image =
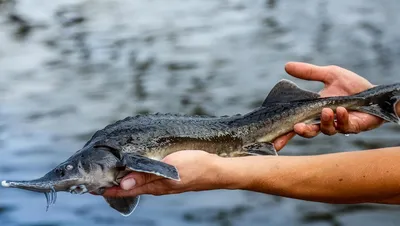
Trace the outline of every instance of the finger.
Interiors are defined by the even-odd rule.
[[[139,187],[149,183],[156,180],[160,179],[161,177],[156,175],[147,173],[142,173],[134,172],[125,176],[120,183],[120,187],[124,190],[130,190],[136,187]]]
[[[129,191],[126,191],[117,186],[113,186],[115,187],[107,188],[106,187],[105,191],[102,195],[106,197],[120,197],[127,196],[126,193],[127,192]],[[132,191],[131,189],[130,191]]]
[[[282,136],[281,136],[274,141],[274,146],[277,151],[281,150],[296,134],[294,132],[290,132],[286,134]]]
[[[132,197],[144,194],[156,194],[158,195],[163,188],[162,179],[158,179],[160,180],[153,181],[149,183],[143,184],[145,185],[135,187],[134,189],[128,190],[124,190],[119,187],[114,187],[106,189],[105,194],[104,192],[103,196],[110,197]]]
[[[345,108],[343,107],[338,107],[336,110],[336,115],[337,121],[336,130],[340,131],[342,133],[350,133],[355,132],[351,130],[351,127],[349,119],[349,114]]]
[[[322,111],[321,118],[321,124],[320,128],[321,132],[327,135],[333,135],[337,133],[334,123],[334,113],[332,109],[328,108],[324,108]]]
[[[135,172],[132,172],[124,177],[121,181],[119,187],[117,186],[112,187],[106,189],[103,195],[106,196],[123,196],[130,193],[124,191],[130,191],[133,189],[137,192],[141,192],[141,190],[136,191],[136,187],[137,188],[163,178],[152,174]]]
[[[311,138],[317,136],[319,133],[320,129],[318,125],[308,125],[304,123],[299,123],[294,126],[294,131],[299,135],[306,138]]]
[[[316,65],[306,63],[298,62],[288,62],[285,66],[285,71],[289,74],[295,77],[306,80],[320,81],[326,84],[330,84],[331,83],[333,79],[332,74],[327,67],[316,66]]]

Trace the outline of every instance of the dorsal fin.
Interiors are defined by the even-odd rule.
[[[320,97],[321,96],[317,93],[310,91],[304,90],[300,88],[294,83],[291,81],[284,79],[283,79],[275,85],[262,104],[262,106],[266,106],[267,104],[274,103],[286,103],[292,101],[306,99],[315,99]]]

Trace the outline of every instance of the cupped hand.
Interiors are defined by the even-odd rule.
[[[336,110],[336,122],[334,121],[335,115],[333,111],[329,108],[323,109],[321,116],[321,125],[307,125],[303,123],[296,124],[294,127],[294,132],[289,133],[278,138],[274,142],[275,148],[278,150],[282,149],[295,134],[308,138],[315,137],[320,132],[321,132],[327,135],[333,135],[339,132],[347,134],[354,133],[358,133],[376,128],[382,124],[383,120],[375,116],[364,113],[352,111],[348,112],[344,107],[338,107]],[[290,62],[285,65],[285,69],[287,73],[295,77],[306,80],[319,81],[324,83],[324,87],[319,93],[321,97],[340,96],[346,96],[358,93],[370,88],[374,86],[369,81],[358,75],[346,69],[336,66],[318,66],[310,64],[297,62]]]
[[[145,194],[157,195],[175,194],[190,191],[196,191],[216,189],[225,183],[224,178],[220,178],[218,171],[218,159],[222,159],[219,156],[202,151],[194,150],[186,150],[173,153],[164,158],[162,161],[175,166],[178,170],[180,177],[180,181],[176,181],[151,174],[146,173],[132,172],[123,178],[119,187],[108,188],[102,196],[121,197],[128,196],[130,197]]]

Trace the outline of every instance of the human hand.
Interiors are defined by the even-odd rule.
[[[181,151],[173,153],[165,157],[162,161],[177,167],[180,177],[180,181],[176,181],[147,173],[133,172],[123,178],[119,187],[114,187],[106,189],[104,196],[120,197],[127,196],[131,197],[143,194],[159,195],[174,194],[190,191],[196,191],[216,189],[222,187],[228,183],[226,178],[221,178],[219,174],[218,160],[223,158],[216,155],[201,151],[189,150],[191,151]]]
[[[319,93],[321,97],[338,96],[346,96],[361,92],[374,86],[371,83],[362,77],[346,69],[336,66],[318,66],[310,64],[297,62],[290,62],[285,65],[285,69],[288,74],[301,79],[323,82],[325,86]],[[308,138],[315,137],[320,131],[327,135],[333,135],[338,132],[347,134],[360,132],[370,130],[379,126],[383,123],[383,120],[375,116],[359,112],[348,112],[344,107],[337,107],[336,112],[337,122],[334,122],[334,112],[328,108],[323,109],[321,116],[321,121],[320,125],[307,125],[303,123],[296,124],[294,127],[294,132],[289,133],[278,138],[274,142],[275,148],[278,150],[282,149],[295,134]]]

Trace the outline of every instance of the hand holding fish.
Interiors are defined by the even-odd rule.
[[[137,197],[142,194],[161,195],[175,194],[184,192],[219,189],[242,189],[286,197],[319,202],[342,204],[359,203],[369,203],[400,204],[400,199],[398,193],[400,170],[397,166],[400,156],[399,147],[372,150],[348,152],[309,156],[253,156],[237,158],[224,158],[201,151],[180,151],[167,156],[163,161],[177,167],[181,176],[181,181],[173,181],[153,175],[134,172],[126,176],[121,183],[121,187],[108,188],[103,195],[110,197]]]
[[[218,172],[217,164],[218,159],[216,155],[210,154],[204,151],[195,150],[183,151],[173,153],[167,156],[163,160],[163,162],[173,165],[179,169],[181,181],[176,181],[155,175],[151,174],[138,173],[134,172],[124,177],[119,187],[108,188],[103,195],[111,197],[129,197],[138,196],[144,194],[158,195],[175,194],[190,191],[199,191],[204,190],[217,189],[224,186],[228,183],[227,179],[221,178]]]
[[[336,110],[336,122],[334,121],[335,117],[334,111],[328,108],[322,110],[320,125],[307,125],[304,123],[299,123],[294,126],[294,131],[278,138],[274,143],[277,150],[279,150],[284,147],[295,134],[295,133],[303,137],[310,138],[317,136],[321,132],[327,135],[333,135],[339,132],[344,134],[357,133],[370,130],[379,126],[383,123],[382,119],[372,115],[360,112],[348,112],[344,107],[338,107]],[[291,62],[286,64],[285,69],[288,74],[301,79],[315,81],[323,82],[325,86],[319,93],[321,97],[338,96],[345,96],[355,94],[370,88],[374,86],[369,81],[353,72],[337,66],[318,66],[310,64],[297,62]]]

